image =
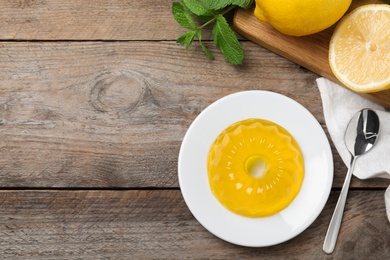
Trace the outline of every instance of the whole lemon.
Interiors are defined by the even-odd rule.
[[[348,9],[352,0],[256,0],[256,6],[254,14],[261,21],[269,23],[277,30],[285,34],[295,36],[300,36],[312,34],[323,30],[329,27],[338,21]]]

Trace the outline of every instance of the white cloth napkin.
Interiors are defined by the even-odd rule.
[[[344,141],[344,133],[350,120],[355,113],[364,108],[371,108],[378,114],[380,122],[380,133],[376,145],[367,153],[357,159],[355,165],[353,174],[360,179],[377,178],[390,178],[390,112],[385,111],[383,107],[364,98],[355,93],[324,78],[318,78],[316,81],[321,95],[326,125],[332,140],[344,163],[349,167],[351,156],[346,147]],[[390,222],[390,185],[385,192],[385,200],[387,215]]]

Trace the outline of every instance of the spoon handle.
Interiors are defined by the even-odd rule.
[[[352,155],[350,166],[348,171],[337,203],[326,234],[323,247],[323,251],[328,254],[333,253],[337,239],[342,219],[345,205],[347,197],[351,179],[353,170],[355,163],[356,157]]]

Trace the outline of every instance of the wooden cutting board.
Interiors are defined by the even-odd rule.
[[[328,62],[328,50],[330,39],[334,30],[335,26],[315,34],[301,37],[288,36],[278,32],[273,27],[266,23],[259,21],[253,14],[254,7],[247,9],[238,9],[233,19],[233,26],[236,32],[248,39],[286,58],[316,73],[341,85],[332,72]],[[387,108],[390,108],[390,90],[371,93],[357,93]],[[347,13],[361,5],[375,3],[376,5],[384,2],[380,0],[353,0],[350,8]]]

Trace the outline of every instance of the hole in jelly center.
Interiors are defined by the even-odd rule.
[[[259,156],[255,155],[248,158],[245,163],[245,169],[248,175],[254,178],[259,178],[263,176],[266,172],[268,170],[268,166],[267,163]]]
[[[375,43],[370,43],[369,46],[369,48],[371,52],[375,52],[377,49],[377,44]]]

